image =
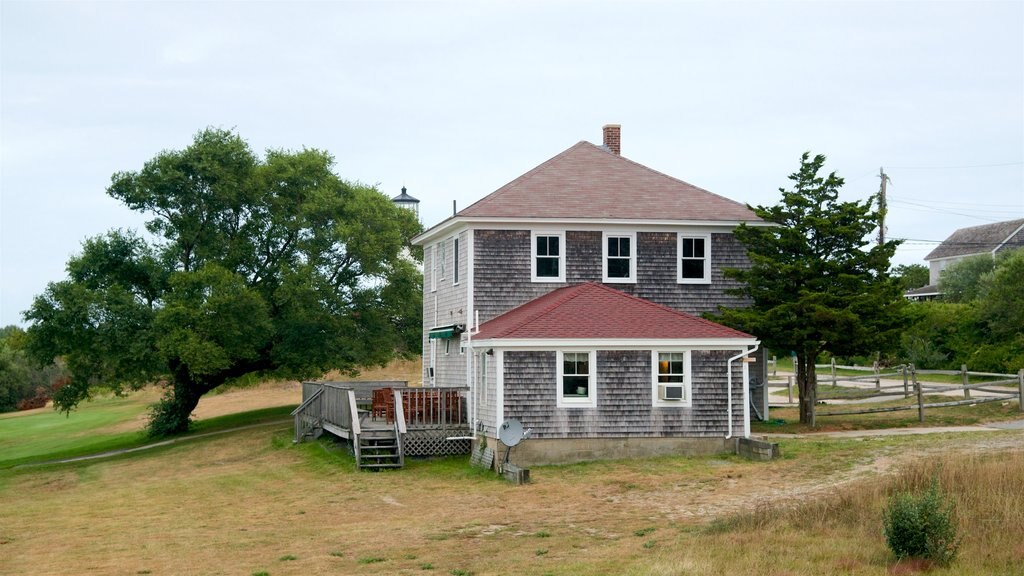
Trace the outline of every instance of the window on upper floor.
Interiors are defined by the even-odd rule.
[[[453,238],[453,264],[452,269],[453,285],[459,284],[460,280],[459,275],[460,245],[458,236]]]
[[[593,407],[597,406],[596,393],[596,355],[595,351],[579,352],[566,352],[558,351],[557,356],[557,376],[558,384],[557,405],[564,408],[577,407]]]
[[[636,283],[636,249],[635,234],[617,234],[605,233],[603,251],[603,281],[610,283]]]
[[[654,406],[669,407],[692,407],[691,390],[691,353],[687,351],[656,351],[652,351],[652,402]]]
[[[685,234],[679,233],[677,247],[678,261],[677,282],[682,283],[711,283],[711,247],[710,236],[705,234],[701,235]]]
[[[436,291],[437,287],[438,267],[438,246],[436,243],[431,249],[429,254],[430,260],[430,268],[431,292]]]
[[[565,282],[565,264],[564,243],[565,235],[561,232],[532,232],[532,241],[531,274],[533,282]]]
[[[438,245],[439,271],[439,279],[443,280],[446,276],[446,243],[442,240]]]

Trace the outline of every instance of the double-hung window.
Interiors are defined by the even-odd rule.
[[[532,239],[531,274],[533,282],[565,282],[565,237],[563,232],[532,232]]]
[[[558,366],[557,373],[558,386],[557,405],[561,407],[593,407],[597,406],[596,391],[596,355],[595,351],[573,352],[567,352],[559,351],[557,355]]]
[[[678,257],[677,262],[678,266],[677,283],[710,283],[711,279],[710,269],[711,251],[710,235],[693,235],[680,233],[678,237],[677,248]]]
[[[460,280],[459,275],[460,245],[458,236],[453,237],[453,264],[452,269],[453,285],[458,285]]]
[[[438,255],[440,244],[435,244],[430,251],[430,263],[431,291],[433,292],[437,290],[438,270],[438,262],[439,258]]]
[[[636,283],[636,237],[634,233],[620,234],[604,233],[603,256],[603,281],[609,283]]]
[[[446,243],[442,240],[438,245],[439,262],[440,272],[439,279],[443,280],[446,276]]]
[[[652,393],[654,406],[675,407],[692,407],[690,369],[691,355],[689,351],[656,351],[652,351]]]

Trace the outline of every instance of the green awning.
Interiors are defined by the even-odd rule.
[[[461,334],[464,330],[463,326],[459,324],[452,324],[454,325],[441,326],[430,329],[428,335],[428,339],[444,339],[456,337]]]

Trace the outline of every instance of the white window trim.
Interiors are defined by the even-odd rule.
[[[453,255],[452,275],[453,281],[453,285],[459,285],[461,280],[459,272],[459,263],[461,247],[458,235],[452,237]]]
[[[597,377],[596,350],[558,350],[556,356],[556,405],[560,408],[597,408]],[[589,355],[588,363],[589,369],[589,389],[590,393],[587,398],[563,397],[563,366],[565,353],[585,353]]]
[[[531,231],[531,236],[529,252],[530,256],[531,281],[535,283],[565,283],[566,258],[566,252],[565,231]],[[537,260],[536,247],[536,240],[538,236],[543,237],[559,237],[559,242],[560,250],[558,266],[558,277],[538,277],[536,267]]]
[[[431,292],[436,292],[437,288],[437,260],[438,246],[439,245],[435,244],[430,251],[431,265],[431,275]]]
[[[440,273],[438,277],[440,280],[444,280],[446,275],[446,244],[444,240],[437,243],[440,265]]]
[[[691,350],[687,349],[656,349],[651,351],[651,373],[652,395],[652,406],[656,407],[677,408],[688,408],[692,407],[692,377]],[[682,401],[661,400],[659,394],[658,368],[659,356],[660,353],[684,353],[684,379],[683,383],[684,397]]]
[[[602,236],[602,278],[604,283],[624,283],[633,284],[637,282],[637,271],[638,249],[635,232],[609,232],[605,231]],[[610,278],[608,275],[608,238],[629,238],[631,247],[630,264],[629,262],[630,274],[629,278]]]
[[[706,233],[687,233],[679,232],[677,235],[677,250],[676,254],[677,278],[677,283],[682,284],[711,284],[711,268],[712,250],[711,235]],[[683,278],[683,268],[682,264],[683,252],[683,239],[703,239],[705,243],[704,272],[704,277],[699,279],[689,278]]]

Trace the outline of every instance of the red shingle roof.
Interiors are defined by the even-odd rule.
[[[582,140],[567,150],[545,162],[460,212],[457,216],[474,217],[530,218],[599,218],[642,220],[736,221],[760,221],[758,217],[744,205],[712,193],[644,166]]]
[[[479,333],[473,336],[474,340],[505,339],[754,339],[750,335],[619,291],[599,283],[586,283],[561,288],[539,297],[481,325]]]

